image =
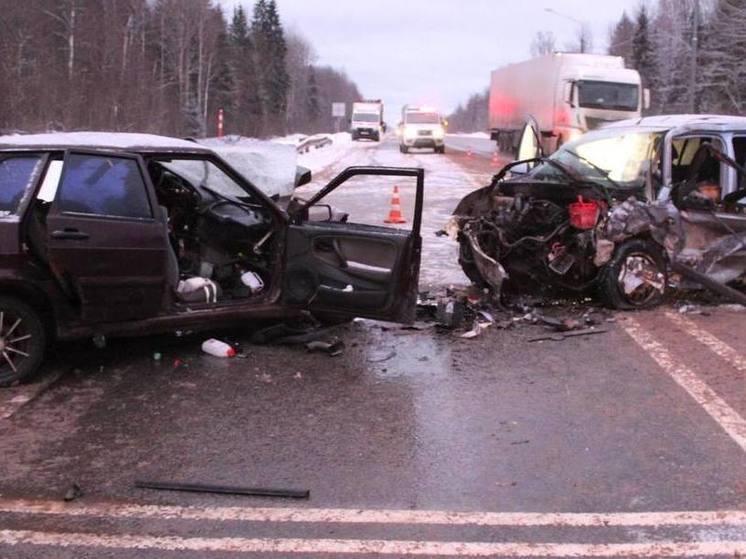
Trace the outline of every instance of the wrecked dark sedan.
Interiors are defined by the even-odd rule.
[[[414,318],[421,246],[420,231],[424,177],[423,169],[364,167],[348,168],[306,202],[297,202],[283,210],[210,149],[187,141],[148,135],[93,133],[0,137],[0,385],[9,385],[28,377],[38,368],[50,341],[97,336],[126,336],[185,329],[198,330],[295,315],[305,310],[336,319],[357,316],[405,322]],[[359,174],[415,178],[418,187],[412,230],[308,219],[311,212],[331,192]]]
[[[730,299],[744,303],[746,296],[736,288],[746,272],[746,171],[746,118],[702,115],[653,117],[616,123],[585,135],[545,159],[538,154],[538,135],[529,122],[524,130],[518,162],[509,165],[494,177],[490,185],[468,195],[459,204],[447,229],[460,240],[460,263],[467,276],[477,284],[489,288],[495,293],[527,293],[541,295],[596,294],[614,308],[641,308],[659,303],[668,287],[711,289]]]

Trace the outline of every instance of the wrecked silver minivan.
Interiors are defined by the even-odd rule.
[[[518,161],[507,166],[494,177],[491,184],[464,197],[457,207],[447,230],[460,240],[460,264],[470,280],[497,293],[565,294],[599,294],[608,305],[618,308],[641,308],[659,303],[668,287],[712,289],[733,300],[746,303],[746,295],[734,288],[746,276],[746,118],[704,115],[651,117],[614,123],[567,144],[547,159],[538,153],[538,136],[530,122],[525,129]]]

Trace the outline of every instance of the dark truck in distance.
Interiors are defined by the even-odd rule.
[[[404,322],[414,319],[421,248],[420,227],[423,202],[424,170],[411,168],[356,167],[345,170],[308,201],[294,201],[285,211],[208,148],[188,141],[139,134],[71,133],[0,137],[0,385],[7,386],[28,378],[42,363],[46,347],[53,341],[98,336],[131,336],[184,329],[203,330],[261,319],[288,317],[305,310],[337,318],[357,316]],[[323,207],[323,197],[358,175],[413,177],[418,185],[412,230],[355,224],[349,222],[309,220],[311,209]]]

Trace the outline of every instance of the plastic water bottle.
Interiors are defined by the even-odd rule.
[[[209,339],[202,343],[202,351],[208,354],[216,357],[229,358],[235,357],[236,353],[235,349],[227,343],[214,339]]]

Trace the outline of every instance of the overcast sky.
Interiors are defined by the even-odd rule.
[[[538,30],[550,30],[556,35],[559,48],[573,40],[579,25],[571,20],[546,12],[547,7],[587,23],[593,31],[595,52],[603,52],[607,44],[609,26],[619,18],[624,9],[631,14],[638,8],[640,0],[277,0],[284,26],[300,32],[314,45],[318,64],[331,65],[345,70],[366,97],[383,99],[386,107],[386,119],[391,124],[397,124],[401,105],[409,103],[436,105],[446,114],[469,95],[487,88],[490,70],[505,64],[528,58],[531,41]],[[219,0],[226,8],[226,15],[230,16],[234,4],[241,2],[250,14],[253,0]]]

